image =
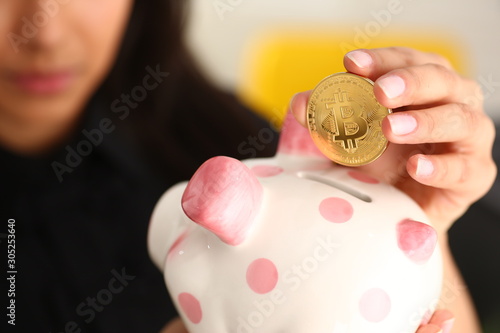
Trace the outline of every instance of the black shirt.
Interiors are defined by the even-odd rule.
[[[171,319],[177,315],[167,293],[162,274],[152,263],[147,252],[146,238],[149,219],[155,204],[163,192],[182,179],[177,175],[158,174],[157,170],[147,163],[139,144],[130,136],[125,125],[106,114],[104,106],[95,103],[88,110],[78,135],[68,144],[49,156],[34,158],[17,156],[0,149],[1,223],[0,233],[7,236],[9,219],[15,219],[15,297],[5,297],[8,286],[2,287],[1,309],[6,309],[11,299],[16,299],[15,332],[81,332],[126,332],[157,332]],[[240,144],[269,124],[242,108],[241,112],[248,112],[253,132],[242,130],[225,145],[218,144],[215,138],[206,137],[202,144],[213,145],[212,154],[237,156]],[[1,243],[2,263],[2,281],[6,272],[7,240],[4,236]],[[192,167],[193,172],[209,156],[198,153]],[[274,151],[275,142],[267,143],[266,151]],[[10,319],[1,310],[2,325]],[[94,129],[101,129],[100,134]]]
[[[182,179],[175,175],[158,175],[142,154],[140,147],[122,127],[118,120],[110,118],[101,137],[93,129],[99,128],[106,117],[98,105],[89,109],[78,136],[51,156],[35,158],[21,157],[0,149],[1,218],[0,233],[8,234],[8,219],[14,219],[16,260],[15,265],[15,332],[158,332],[176,313],[169,298],[161,272],[153,265],[147,253],[146,236],[150,215],[157,200],[166,189]],[[451,245],[471,291],[483,321],[491,320],[500,313],[498,307],[500,296],[500,208],[498,201],[500,187],[497,181],[493,192],[474,206],[451,230]],[[242,156],[241,143],[266,125],[256,117],[252,117],[254,133],[244,132],[230,144],[234,149],[216,148],[216,154],[234,156],[239,150],[239,159],[254,156]],[[8,277],[6,264],[7,238],[3,237],[1,245],[2,257],[2,273]],[[5,297],[7,286],[1,290],[2,299],[1,308],[6,309],[12,297]],[[197,156],[200,163],[211,156]],[[1,320],[5,323],[8,319],[2,310]],[[248,153],[259,152],[249,148]],[[206,137],[208,144],[212,138]]]

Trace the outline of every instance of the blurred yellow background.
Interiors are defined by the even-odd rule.
[[[348,40],[348,33],[341,27],[334,29],[330,27],[323,28],[319,27],[296,31],[292,26],[257,35],[248,41],[242,61],[241,73],[237,81],[236,92],[243,102],[275,124],[280,124],[286,112],[291,97],[297,92],[311,89],[323,78],[333,73],[345,71],[343,64],[343,58],[345,53],[356,48],[355,43],[349,44],[343,41]],[[364,39],[369,42],[363,44],[371,48],[399,45],[415,48],[423,51],[438,53],[448,58],[457,70],[465,74],[468,72],[467,63],[460,42],[435,33],[429,37],[422,36],[415,31],[400,32],[396,33],[380,34],[372,38],[367,34],[359,34],[360,41]]]
[[[448,58],[462,74],[478,80],[482,86],[486,96],[486,111],[500,121],[500,33],[500,0],[483,0],[476,2],[461,0],[307,0],[193,0],[188,32],[188,41],[198,60],[209,76],[222,88],[236,93],[247,105],[274,121],[282,116],[290,98],[295,92],[312,89],[319,80],[332,73],[343,71],[342,58],[346,51],[355,48],[367,48],[387,46],[407,46],[442,54]]]

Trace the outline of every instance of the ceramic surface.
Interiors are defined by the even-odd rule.
[[[201,166],[189,183],[181,183],[167,191],[158,203],[151,220],[148,243],[152,259],[164,272],[167,287],[190,333],[306,333],[414,333],[420,323],[431,314],[439,298],[442,276],[442,265],[436,233],[417,204],[398,190],[352,168],[333,165],[316,150],[306,130],[288,117],[280,142],[278,154],[274,158],[239,161],[226,157],[215,157]]]

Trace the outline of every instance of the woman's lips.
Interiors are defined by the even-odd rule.
[[[61,93],[68,89],[75,79],[75,74],[70,71],[53,71],[55,72],[43,73],[31,73],[15,74],[12,76],[12,80],[15,86],[26,93],[40,95],[51,95]]]

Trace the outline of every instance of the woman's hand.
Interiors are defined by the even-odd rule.
[[[420,326],[416,333],[449,333],[453,324],[454,319],[452,314],[446,310],[437,310],[432,317],[429,322],[424,325]],[[177,318],[172,321],[165,326],[160,333],[188,333],[184,326],[181,319]]]
[[[482,92],[478,84],[457,74],[446,60],[439,56],[405,48],[382,48],[378,49],[352,51],[345,56],[344,63],[347,71],[366,77],[375,82],[374,93],[380,103],[394,111],[382,121],[382,130],[390,143],[386,152],[376,161],[360,169],[399,188],[415,200],[426,213],[439,233],[444,266],[444,281],[453,285],[464,285],[447,244],[447,232],[452,223],[466,211],[470,205],[484,195],[490,188],[495,178],[497,170],[492,158],[492,149],[495,133],[493,122],[484,112]],[[473,304],[468,293],[465,289],[454,300],[448,300],[444,305],[457,316],[457,332],[471,333],[480,331]],[[298,93],[291,103],[291,109],[297,119],[305,126],[307,102],[311,92]],[[435,328],[431,326],[421,328],[418,333],[426,333]]]
[[[486,193],[493,183],[496,173],[496,167],[491,156],[492,146],[495,134],[493,122],[483,111],[483,99],[481,89],[476,82],[462,77],[456,73],[445,59],[439,56],[410,49],[398,47],[352,51],[345,56],[344,63],[347,71],[366,77],[375,82],[374,92],[379,102],[386,107],[393,109],[393,114],[386,117],[382,124],[383,133],[390,142],[387,150],[378,160],[359,169],[396,186],[413,198],[423,209],[437,228],[441,231],[446,232],[453,222],[465,212],[470,205]],[[291,107],[297,119],[305,126],[306,116],[306,107],[310,92],[298,93],[293,100]]]
[[[447,333],[451,332],[452,327],[454,323],[454,318],[451,312],[444,310],[437,310],[432,317],[428,323],[420,326],[416,333]]]
[[[170,322],[162,329],[160,333],[188,333],[181,319],[180,318],[176,318]],[[416,332],[419,333],[421,332]]]

